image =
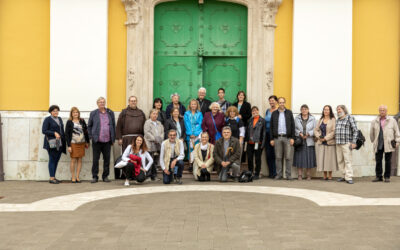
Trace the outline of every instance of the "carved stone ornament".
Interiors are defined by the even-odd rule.
[[[266,78],[266,86],[268,90],[272,90],[273,80],[273,73],[272,71],[268,71],[264,74],[266,75],[265,80]]]
[[[269,27],[276,28],[275,19],[278,9],[282,2],[282,0],[265,0],[263,1],[262,18],[262,22],[265,27]]]
[[[121,1],[125,4],[125,8],[127,15],[127,20],[125,23],[125,25],[129,27],[134,26],[139,23],[142,17],[141,14],[141,0],[123,0]]]
[[[132,91],[134,86],[135,80],[135,73],[133,69],[131,68],[129,68],[127,78],[128,86],[128,90],[131,91]]]

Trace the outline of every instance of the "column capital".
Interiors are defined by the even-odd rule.
[[[278,11],[278,9],[282,2],[282,0],[263,0],[262,17],[262,22],[263,26],[267,27],[276,28],[275,18]]]
[[[124,3],[126,12],[127,14],[127,20],[125,23],[126,26],[130,27],[135,26],[140,22],[142,17],[141,14],[142,0],[120,0]]]

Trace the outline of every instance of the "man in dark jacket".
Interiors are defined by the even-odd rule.
[[[90,113],[88,124],[88,130],[89,136],[92,141],[93,156],[92,175],[93,178],[91,182],[94,183],[98,182],[99,162],[100,154],[103,154],[103,171],[102,178],[104,182],[111,182],[108,178],[109,173],[110,157],[111,147],[115,140],[115,117],[113,111],[105,107],[106,101],[104,97],[100,97],[97,101],[98,108]]]
[[[210,111],[209,106],[210,108],[211,102],[211,101],[205,98],[206,94],[206,89],[203,87],[201,87],[198,91],[198,96],[197,101],[198,101],[200,106],[200,110],[204,116],[205,113]]]
[[[128,98],[128,107],[122,110],[118,118],[116,129],[116,139],[118,140],[118,144],[122,146],[122,151],[123,153],[127,146],[131,144],[134,136],[140,136],[138,135],[144,136],[144,124],[146,120],[145,114],[142,110],[137,107],[137,99],[134,95]]]
[[[274,111],[271,116],[270,135],[271,139],[270,144],[274,147],[275,151],[276,161],[276,168],[277,174],[275,179],[282,179],[283,167],[283,159],[285,159],[286,177],[288,180],[292,180],[291,173],[291,164],[293,148],[295,133],[295,127],[294,118],[291,110],[286,109],[285,105],[286,101],[284,97],[280,97],[278,100],[278,104],[279,106],[278,110]]]
[[[239,140],[231,136],[232,135],[231,128],[226,125],[222,130],[222,137],[216,142],[213,155],[215,163],[215,167],[219,175],[220,182],[226,182],[228,178],[228,173],[231,168],[232,170],[232,175],[237,181],[239,176],[240,168],[240,160],[241,152]]]

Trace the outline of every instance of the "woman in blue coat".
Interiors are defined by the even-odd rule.
[[[203,120],[203,116],[200,110],[200,106],[198,101],[196,99],[192,99],[189,104],[188,109],[189,110],[185,112],[184,117],[184,121],[186,132],[186,143],[187,141],[190,162],[193,162],[193,157],[190,157],[195,145],[200,141],[199,137],[200,133],[201,135],[202,129],[201,125]]]
[[[62,153],[66,154],[66,143],[64,129],[63,121],[58,115],[60,108],[56,105],[51,105],[48,111],[51,115],[44,120],[42,127],[42,133],[45,135],[43,148],[47,150],[49,155],[49,161],[48,165],[50,177],[49,183],[54,184],[58,184],[61,182],[55,178],[58,163],[61,157]]]

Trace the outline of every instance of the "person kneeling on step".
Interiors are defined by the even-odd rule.
[[[177,139],[177,130],[171,129],[168,133],[168,139],[163,142],[161,146],[160,157],[160,165],[163,171],[163,184],[170,184],[174,178],[178,184],[182,184],[182,174],[184,166],[183,160],[185,156],[184,151],[184,146],[182,140]],[[174,173],[175,167],[177,170],[175,175]]]
[[[222,182],[226,182],[228,178],[228,173],[232,168],[232,177],[236,180],[238,180],[240,169],[240,161],[241,155],[240,144],[239,140],[233,137],[232,136],[231,127],[225,126],[222,130],[222,137],[217,141],[215,145],[214,156],[215,166],[217,171],[219,175],[219,180]]]
[[[122,161],[127,162],[123,170],[126,176],[125,186],[129,186],[129,180],[134,178],[138,182],[140,183],[145,181],[151,167],[153,163],[153,160],[151,156],[148,151],[147,146],[142,136],[137,136],[132,139],[132,144],[127,147],[124,152],[122,156]]]
[[[214,147],[215,146],[210,143],[209,142],[209,136],[207,132],[202,132],[201,135],[201,142],[195,146],[194,153],[194,159],[193,174],[195,178],[195,180],[204,181],[210,181],[210,175],[213,169],[214,157],[213,158]]]

